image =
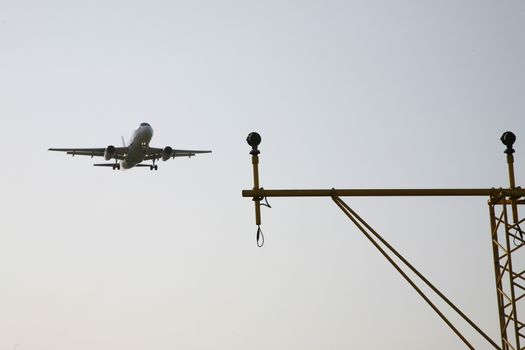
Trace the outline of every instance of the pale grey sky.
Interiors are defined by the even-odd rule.
[[[503,145],[497,140],[505,129],[516,132],[517,181],[523,186],[525,150],[525,1],[14,1],[0,1],[0,99],[2,166],[0,177],[0,349],[36,350],[249,349],[461,349],[465,347],[328,199],[276,199],[263,211],[264,249],[256,248],[252,201],[241,198],[241,190],[252,186],[249,150],[244,138],[253,129],[262,133],[261,180],[265,188],[309,187],[313,188],[496,187],[508,185]],[[486,199],[374,199],[355,198],[347,201],[495,339],[498,327]],[[47,147],[101,147],[118,143],[144,120],[155,129],[152,145],[214,149],[212,155],[161,163],[157,173],[142,168],[120,173],[91,166],[93,159],[47,153]],[[466,332],[475,344],[488,348],[476,335]]]

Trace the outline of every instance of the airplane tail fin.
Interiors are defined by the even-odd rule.
[[[127,147],[126,146],[125,140],[123,136],[121,136],[122,140],[122,143],[123,147]]]

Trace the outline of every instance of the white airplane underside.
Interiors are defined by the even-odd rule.
[[[162,148],[149,147],[149,143],[153,135],[153,128],[147,123],[142,123],[134,132],[128,146],[117,147],[110,145],[104,148],[49,148],[49,151],[55,151],[64,152],[73,156],[78,155],[97,157],[103,157],[108,161],[114,158],[115,162],[111,163],[92,164],[95,166],[110,167],[114,170],[119,169],[129,169],[135,167],[148,167],[152,170],[158,170],[158,165],[154,163],[161,158],[164,161],[178,157],[191,157],[197,154],[208,153],[212,152],[209,150],[190,150],[174,149],[169,146]],[[143,164],[142,162],[151,160],[152,164]]]

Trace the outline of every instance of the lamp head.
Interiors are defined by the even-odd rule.
[[[505,131],[507,132],[504,132],[500,139],[501,141],[507,148],[505,151],[505,153],[509,154],[510,153],[514,153],[513,145],[516,140],[516,138],[515,134],[509,131]]]
[[[258,147],[262,140],[260,135],[256,132],[251,132],[247,137],[246,141],[252,148],[252,152],[256,152],[258,155]]]

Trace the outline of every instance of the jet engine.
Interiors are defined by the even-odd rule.
[[[173,150],[170,146],[166,146],[163,151],[162,154],[162,160],[165,161],[166,161],[171,158],[172,154],[173,154]]]
[[[116,150],[115,146],[111,145],[110,145],[105,148],[104,156],[105,160],[109,160],[115,156],[116,154]]]

